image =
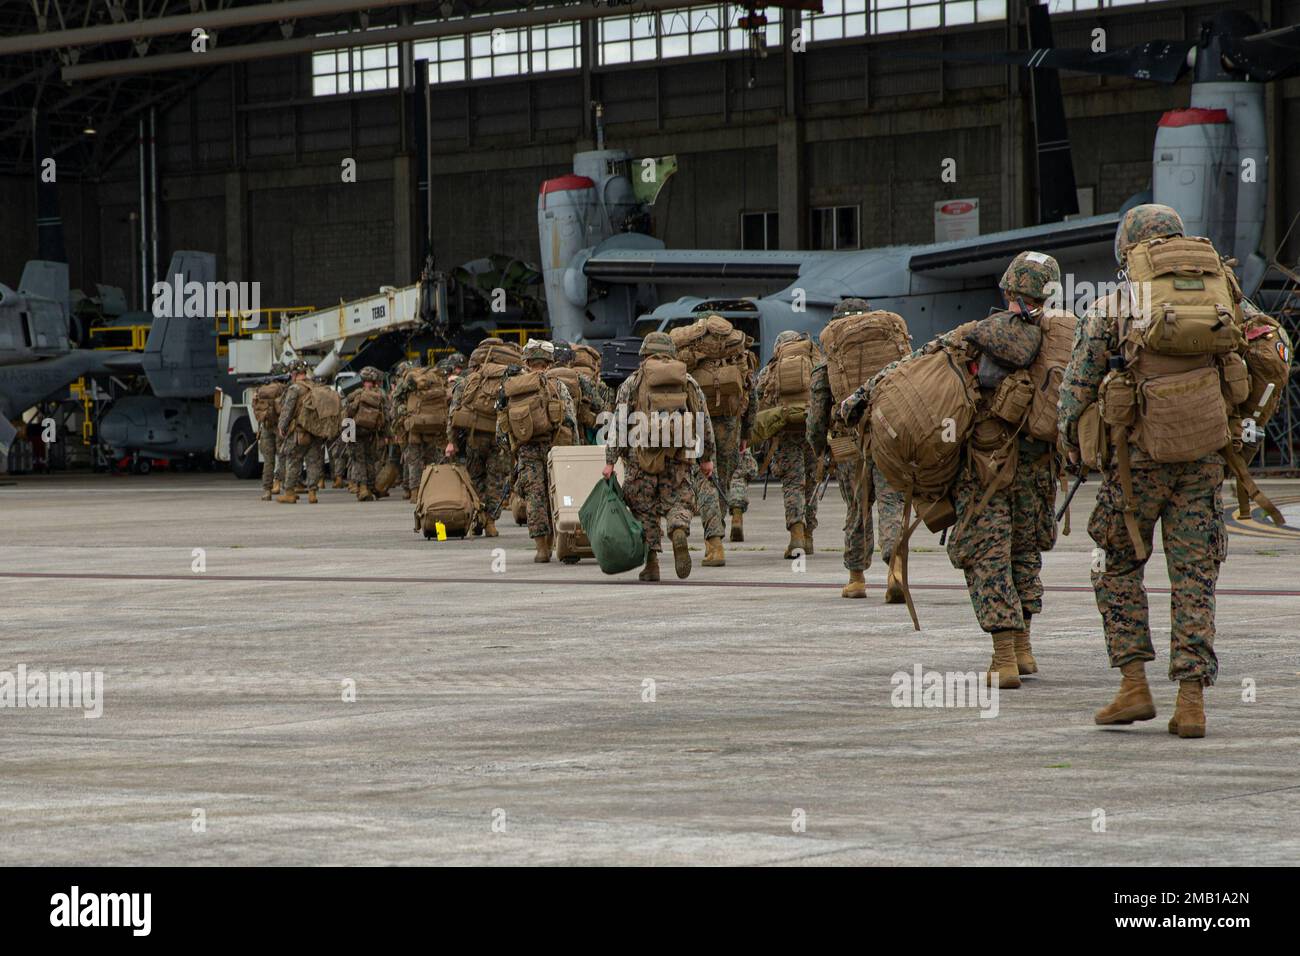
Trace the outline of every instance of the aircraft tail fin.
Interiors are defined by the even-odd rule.
[[[1030,69],[1036,143],[1038,204],[1038,223],[1059,222],[1079,212],[1075,175],[1058,70]],[[1048,49],[1054,47],[1047,4],[1032,4],[1027,7],[1028,46],[1032,49]]]

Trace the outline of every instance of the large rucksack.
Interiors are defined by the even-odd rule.
[[[451,418],[452,427],[468,430],[472,442],[478,434],[489,437],[495,434],[497,417],[496,404],[502,380],[509,366],[522,364],[522,355],[517,345],[510,344],[488,344],[477,347],[471,357],[472,368],[465,378],[460,401]]]
[[[553,438],[563,421],[563,405],[558,389],[547,373],[538,371],[524,371],[508,377],[503,385],[507,403],[507,421],[511,439],[518,444],[545,441]]]
[[[262,427],[275,427],[279,413],[279,402],[287,387],[284,382],[269,382],[258,387],[253,394],[253,409],[255,418]]]
[[[1247,311],[1243,328],[1244,346],[1240,356],[1246,371],[1245,401],[1238,402],[1230,414],[1229,428],[1234,441],[1225,458],[1237,477],[1239,516],[1244,518],[1250,514],[1250,498],[1256,498],[1276,524],[1284,523],[1281,514],[1254,484],[1246,470],[1260,447],[1259,439],[1265,426],[1276,412],[1290,377],[1293,352],[1290,338],[1277,319],[1252,309]],[[1225,380],[1225,398],[1232,401],[1227,384]],[[1236,453],[1239,441],[1242,451]]]
[[[601,354],[595,347],[585,344],[572,344],[572,350],[574,354],[573,366],[586,373],[594,380],[598,380],[600,376],[602,367]]]
[[[582,374],[575,366],[554,366],[547,371],[547,375],[554,381],[564,384],[574,404],[579,424],[582,430],[595,426],[596,414],[583,399],[581,382]]]
[[[423,532],[425,539],[445,536],[464,537],[468,534],[481,510],[481,503],[465,468],[454,464],[429,464],[421,475],[414,512],[416,532]],[[441,536],[438,527],[439,523],[443,526]]]
[[[979,393],[977,377],[970,368],[964,349],[946,348],[913,359],[896,367],[875,384],[863,424],[868,433],[860,483],[866,509],[870,509],[872,462],[892,489],[904,493],[903,532],[894,549],[894,563],[915,629],[920,629],[907,580],[907,556],[911,533],[922,519],[936,532],[954,521],[948,494],[961,466],[962,450],[975,428]],[[919,517],[912,523],[909,516],[914,507]]]
[[[1056,444],[1058,436],[1058,408],[1059,392],[1065,369],[1070,361],[1078,319],[1072,312],[1043,309],[1038,324],[1042,332],[1042,342],[1038,353],[1028,370],[1035,389],[1024,430],[1031,438]]]
[[[748,340],[743,332],[735,328],[722,316],[712,315],[691,325],[675,328],[669,333],[676,348],[676,355],[699,385],[705,397],[710,416],[735,417],[743,412],[748,378]]]
[[[357,428],[364,431],[373,432],[380,430],[383,426],[385,418],[384,409],[384,394],[376,388],[367,388],[363,387],[349,396],[348,403],[351,417],[355,423]]]
[[[342,418],[342,401],[340,395],[331,387],[323,384],[304,382],[298,383],[304,385],[304,391],[299,397],[295,411],[295,423],[305,432],[315,437],[323,439],[332,439],[338,435]]]
[[[645,358],[639,371],[635,391],[635,410],[648,417],[653,436],[647,436],[647,443],[638,445],[635,449],[636,462],[640,469],[650,474],[662,474],[666,460],[677,460],[685,456],[685,444],[673,445],[669,439],[674,434],[673,423],[680,420],[683,436],[686,428],[684,417],[694,411],[686,366],[682,361],[662,355],[650,355]]]
[[[845,316],[831,321],[821,333],[820,341],[827,360],[828,377],[833,399],[837,405],[886,366],[910,353],[910,337],[906,323],[897,313],[881,310]]]
[[[433,367],[411,369],[406,374],[413,385],[406,395],[404,422],[407,433],[415,438],[432,435],[445,436],[448,408],[447,379],[443,372]]]
[[[811,375],[817,353],[811,340],[802,338],[795,341],[786,342],[775,350],[766,370],[760,397],[760,410],[782,409],[788,422],[786,431],[804,430],[803,418],[811,398]]]

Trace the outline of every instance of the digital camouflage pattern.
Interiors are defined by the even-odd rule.
[[[1129,250],[1133,245],[1153,238],[1184,235],[1184,224],[1180,216],[1173,208],[1166,205],[1150,203],[1136,206],[1126,212],[1117,230],[1114,245],[1116,264],[1123,265]]]
[[[847,297],[839,301],[832,310],[832,320],[850,315],[863,314],[871,311],[871,306],[867,300],[854,297]]]
[[[453,384],[448,416],[448,441],[455,446],[458,458],[465,466],[474,487],[484,507],[485,516],[495,522],[509,496],[509,485],[511,481],[512,458],[508,441],[499,433],[477,432],[471,437],[468,429],[455,427],[451,423],[451,418],[463,400],[466,378],[462,377]]]
[[[513,445],[513,484],[515,492],[526,502],[529,536],[534,539],[552,534],[547,459],[553,441],[547,439]],[[576,411],[567,387],[562,383],[555,383],[563,406],[561,427],[568,427],[575,435],[577,430]],[[504,414],[498,414],[496,440],[511,447]],[[498,401],[498,410],[503,410],[506,402],[503,382]],[[550,348],[552,343],[529,340],[539,349],[542,344]]]
[[[852,462],[842,462],[835,465],[836,481],[847,509],[844,530],[845,539],[843,564],[848,571],[864,571],[869,567],[874,544],[874,524],[871,512],[863,514],[858,479],[859,464]],[[850,429],[841,421],[832,396],[827,365],[823,363],[814,368],[811,384],[811,400],[806,427],[806,437],[815,455],[819,458],[825,454],[831,435],[850,434]],[[882,558],[888,563],[902,530],[902,514],[905,496],[889,487],[880,471],[872,465],[877,518],[880,523],[880,546]]]
[[[691,470],[691,483],[706,538],[721,537],[724,532],[724,504],[722,496],[725,489],[729,500],[733,476],[741,466],[740,444],[752,427],[757,405],[753,375],[747,377],[747,390],[744,398],[745,404],[739,416],[709,416],[716,444],[715,473],[713,479],[705,478],[696,463]]]
[[[372,490],[382,461],[384,430],[382,423],[379,429],[369,430],[356,426],[354,434],[354,441],[342,443],[347,446],[346,456],[348,460],[347,478],[350,482],[369,486]],[[362,389],[357,389],[350,394],[344,405],[344,417],[354,419],[357,410]],[[362,381],[379,381],[383,375],[371,366],[362,371]],[[389,396],[380,389],[376,389],[381,394],[381,408],[390,407]],[[367,378],[367,373],[373,373]]]
[[[1055,466],[1046,443],[1034,442],[1028,446],[1040,452],[1038,457],[1026,452],[1024,443],[1010,487],[996,492],[982,511],[963,530],[961,523],[986,490],[972,468],[965,468],[953,489],[953,500],[959,523],[949,533],[947,549],[952,566],[964,572],[970,599],[979,625],[984,631],[1021,630],[1027,626],[1029,617],[1042,611],[1041,552],[1052,549],[1056,539],[1054,508],[1056,488]]]
[[[679,527],[688,533],[695,506],[691,475],[697,461],[690,459],[665,459],[663,472],[655,476],[638,467],[635,449],[614,444],[606,444],[606,463],[612,465],[623,457],[625,479],[622,484],[624,500],[632,514],[643,524],[643,534],[648,550],[656,552],[662,551],[662,521],[666,521],[669,535]],[[626,406],[630,415],[637,410],[636,399],[642,373],[639,368],[619,386],[615,399],[615,407]],[[716,461],[717,448],[712,423],[708,415],[703,412],[704,430],[698,463]],[[662,336],[671,352],[667,352],[660,341],[653,342],[647,351],[643,341],[642,354],[676,354],[671,341],[665,333],[650,333],[646,337]],[[693,394],[692,407],[703,410],[707,403],[699,384],[688,374],[687,385]]]
[[[1132,468],[1132,481],[1139,531],[1150,554],[1155,522],[1160,521],[1167,568],[1172,588],[1169,676],[1172,681],[1199,680],[1206,685],[1215,683],[1218,661],[1213,648],[1215,633],[1215,588],[1221,564],[1227,554],[1227,536],[1220,499],[1224,466],[1198,462]],[[1148,598],[1143,579],[1146,562],[1138,560],[1123,519],[1123,493],[1113,468],[1105,475],[1087,531],[1104,554],[1104,566],[1094,559],[1092,578],[1097,605],[1102,617],[1110,666],[1119,667],[1131,660],[1155,660],[1149,622]]]
[[[998,286],[1010,297],[1022,296],[1042,302],[1046,300],[1052,292],[1049,286],[1060,287],[1061,275],[1058,262],[1052,256],[1042,253],[1025,251],[1019,254],[1014,258],[1005,271]]]
[[[412,435],[408,434],[402,447],[400,458],[404,486],[413,489],[418,489],[421,477],[428,464],[442,464],[445,459],[445,446],[437,434],[421,435]]]
[[[770,440],[770,474],[781,481],[786,527],[802,522],[808,535],[812,535],[817,523],[817,502],[816,498],[818,459],[808,442],[804,431],[781,431]],[[777,335],[776,346],[803,338],[800,333],[788,330]],[[761,394],[773,365],[769,363],[759,373],[755,394]]]
[[[1160,519],[1171,585],[1171,680],[1195,679],[1211,684],[1218,670],[1213,650],[1215,623],[1214,584],[1227,547],[1220,498],[1224,468],[1217,452],[1187,464],[1156,464],[1137,444],[1130,444],[1132,485],[1139,530],[1149,543],[1155,521]],[[1138,561],[1122,519],[1123,499],[1115,464],[1105,474],[1088,530],[1105,557],[1105,572],[1093,574],[1093,587],[1102,618],[1112,668],[1132,659],[1153,660],[1143,577],[1146,563]],[[1078,420],[1084,409],[1096,400],[1099,385],[1107,372],[1109,356],[1119,354],[1118,320],[1127,302],[1116,293],[1098,302],[1079,323],[1074,349],[1060,388],[1058,424],[1060,446],[1064,453],[1078,455]],[[1150,207],[1134,207],[1117,230],[1117,250],[1122,236],[1129,245],[1153,237],[1149,230],[1173,228],[1172,210],[1131,214]]]
[[[758,464],[752,449],[747,447],[741,458],[741,465],[733,472],[728,488],[728,505],[730,509],[740,509],[743,514],[748,508],[748,484],[758,477]]]
[[[352,443],[343,441],[341,435],[328,444],[328,450],[332,476],[349,481],[351,452]]]

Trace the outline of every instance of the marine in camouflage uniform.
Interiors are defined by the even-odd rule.
[[[424,470],[430,464],[441,464],[445,462],[444,444],[438,434],[413,435],[406,430],[405,419],[408,396],[415,390],[415,376],[405,373],[420,366],[417,361],[409,361],[393,387],[391,405],[395,415],[401,416],[394,423],[394,435],[399,434],[402,442],[400,456],[402,483],[408,499],[417,494]],[[442,362],[437,366],[442,370]]]
[[[970,442],[965,446],[961,468],[950,492],[958,521],[948,534],[947,549],[951,564],[964,572],[970,600],[980,628],[991,635],[993,650],[989,673],[997,672],[1000,688],[1020,688],[1020,676],[1038,672],[1030,640],[1031,619],[1042,610],[1041,552],[1054,546],[1056,530],[1053,511],[1056,489],[1054,448],[1023,435],[1016,438],[1015,466],[1007,486],[986,497],[987,487],[978,472]],[[1055,259],[1042,253],[1026,252],[1015,257],[999,283],[1009,304],[1007,310],[984,320],[965,323],[882,370],[846,400],[841,411],[852,422],[862,413],[874,387],[901,363],[948,348],[962,350],[974,360],[981,350],[969,338],[983,322],[1005,320],[1010,335],[1023,326],[1037,327],[1037,318],[1054,282],[1059,287],[1060,271]],[[977,421],[997,421],[986,408],[996,389],[981,388]]]
[[[355,422],[355,416],[360,404],[360,395],[368,391],[379,391],[381,398],[380,408],[385,411],[388,406],[388,396],[384,394],[380,384],[383,380],[383,373],[375,367],[367,366],[361,372],[362,386],[350,394],[344,406],[343,414],[347,418],[353,418],[355,426],[354,440],[350,444],[349,480],[357,486],[357,501],[375,501],[374,487],[381,460],[383,446],[382,441],[385,432],[384,421],[375,429],[365,429]]]
[[[307,382],[308,366],[304,361],[295,361],[290,367],[292,381],[281,399],[281,410],[278,425],[278,437],[281,448],[288,448],[284,477],[282,481],[282,493],[276,500],[281,503],[296,503],[298,499],[295,487],[306,466],[306,485],[309,503],[317,503],[316,493],[323,466],[323,440],[311,435],[296,424],[297,405],[309,387]]]
[[[625,460],[625,479],[622,486],[624,502],[635,517],[642,523],[647,552],[645,565],[638,578],[643,581],[660,581],[658,557],[662,547],[662,521],[666,521],[668,533],[673,545],[675,572],[679,578],[686,578],[692,569],[687,540],[695,502],[689,475],[694,462],[688,457],[664,458],[662,472],[653,475],[641,468],[637,460],[636,449],[611,442],[606,447],[605,477],[609,479],[620,456]],[[629,416],[636,411],[637,394],[646,358],[653,355],[676,356],[676,349],[670,336],[662,332],[651,332],[644,337],[641,347],[642,366],[621,384],[615,397],[615,407],[627,407]],[[699,385],[688,374],[687,386],[691,393],[689,403],[701,412],[705,428],[700,440],[699,466],[707,478],[711,476],[716,448],[711,423],[706,411],[707,403]]]
[[[733,524],[732,541],[743,541],[743,533],[738,537],[734,517],[736,510],[744,514],[748,506],[748,484],[758,476],[758,465],[751,448],[747,447],[741,456],[740,466],[733,472],[728,491],[728,505],[733,513]]]
[[[859,480],[862,462],[856,460],[833,463],[836,482],[846,506],[843,565],[850,573],[850,580],[842,590],[842,598],[866,598],[864,572],[869,567],[874,546],[874,529],[871,508],[863,510]],[[806,438],[818,460],[827,454],[830,435],[850,434],[854,431],[841,418],[832,394],[828,365],[824,361],[813,369],[811,384],[811,399],[806,428]],[[878,468],[872,463],[872,487],[880,528],[880,551],[886,565],[890,565],[895,545],[901,535],[904,495],[890,488]],[[846,298],[836,305],[831,319],[870,311],[870,304],[860,298]],[[887,603],[898,603],[904,599],[892,566],[885,598]]]
[[[499,432],[479,432],[471,436],[469,429],[454,427],[451,420],[462,401],[468,374],[457,378],[453,386],[448,413],[448,443],[444,451],[445,460],[463,463],[483,506],[484,524],[482,529],[488,538],[499,536],[496,523],[508,494],[511,477],[511,453],[507,437]],[[501,340],[491,338],[483,340],[480,344],[500,344]],[[471,356],[469,372],[475,367]]]
[[[805,430],[782,430],[770,439],[769,452],[771,474],[781,480],[786,527],[791,531],[791,539],[783,556],[793,558],[800,547],[805,554],[813,554],[813,534],[817,526],[817,489],[820,460],[808,442]],[[774,349],[788,342],[807,337],[802,333],[788,329],[780,333],[774,343]],[[770,361],[759,373],[755,395],[761,395],[775,363]],[[796,541],[796,532],[802,528],[801,540]]]
[[[508,439],[514,455],[514,483],[517,491],[526,502],[530,538],[536,542],[535,563],[549,562],[553,540],[547,464],[548,453],[553,443],[553,436],[518,444],[509,433],[506,416],[507,401],[503,382],[498,401],[497,433],[500,438]],[[548,341],[530,339],[525,345],[522,355],[528,370],[543,372],[553,364],[554,346]],[[577,430],[577,417],[573,399],[564,383],[555,382],[563,408],[561,424],[557,428],[569,428],[574,435]]]
[[[1214,683],[1218,671],[1215,650],[1215,588],[1221,562],[1226,559],[1227,537],[1220,497],[1224,474],[1223,458],[1213,453],[1191,463],[1159,464],[1135,444],[1130,445],[1131,482],[1138,529],[1150,556],[1155,523],[1159,520],[1171,588],[1170,679],[1179,682],[1177,705],[1168,729],[1182,737],[1205,736],[1203,687]],[[1115,462],[1105,472],[1087,531],[1104,556],[1104,563],[1094,558],[1091,578],[1103,624],[1110,666],[1121,670],[1121,687],[1114,701],[1094,715],[1097,724],[1124,724],[1155,718],[1156,712],[1145,675],[1145,662],[1155,660],[1144,579],[1146,559],[1139,559],[1125,526],[1123,492]],[[1095,401],[1111,357],[1121,355],[1118,324],[1127,303],[1119,292],[1101,301],[1083,317],[1061,387],[1059,405],[1060,448],[1073,462],[1079,458],[1078,422],[1084,409]],[[1153,238],[1184,235],[1179,213],[1166,205],[1144,204],[1127,211],[1116,232],[1115,255],[1121,267],[1134,244]]]
[[[572,396],[576,409],[586,408],[594,416],[598,417],[606,408],[605,397],[601,390],[603,386],[598,380],[590,377],[580,368],[578,376],[579,394]],[[570,344],[562,341],[555,341],[555,365],[559,367],[572,367],[574,363],[574,353]],[[576,444],[592,444],[593,435],[580,425],[575,434]]]
[[[274,420],[269,422],[258,422],[258,449],[263,464],[261,480],[262,500],[269,501],[280,491],[279,487],[284,470],[284,454],[279,451],[278,419],[282,400],[277,399],[273,412]],[[270,369],[273,375],[283,374],[283,368],[277,364]]]

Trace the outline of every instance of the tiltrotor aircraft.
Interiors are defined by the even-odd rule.
[[[1258,251],[1264,228],[1268,169],[1263,83],[1300,74],[1300,25],[1264,32],[1252,18],[1239,12],[1218,13],[1195,41],[1155,41],[1103,54],[1052,48],[1046,6],[1029,6],[1030,51],[942,57],[1012,63],[1032,67],[1039,162],[1039,225],[944,243],[837,252],[701,250],[671,250],[643,231],[646,209],[632,190],[641,163],[624,151],[600,149],[575,155],[573,174],[543,183],[538,208],[541,253],[551,328],[556,338],[582,341],[628,335],[689,322],[702,310],[718,311],[758,340],[761,358],[768,358],[776,333],[787,328],[819,333],[839,298],[852,295],[906,315],[916,342],[924,341],[1002,303],[996,283],[1010,258],[1026,248],[1051,253],[1077,284],[1115,281],[1113,238],[1121,211],[1065,220],[1077,210],[1074,185],[1056,68],[1171,82],[1193,71],[1189,107],[1164,114],[1156,131],[1151,189],[1126,203],[1159,202],[1179,210],[1190,234],[1209,236],[1224,255],[1234,257],[1246,292],[1256,289],[1266,268]],[[659,304],[665,293],[707,289],[708,297],[689,295]]]

